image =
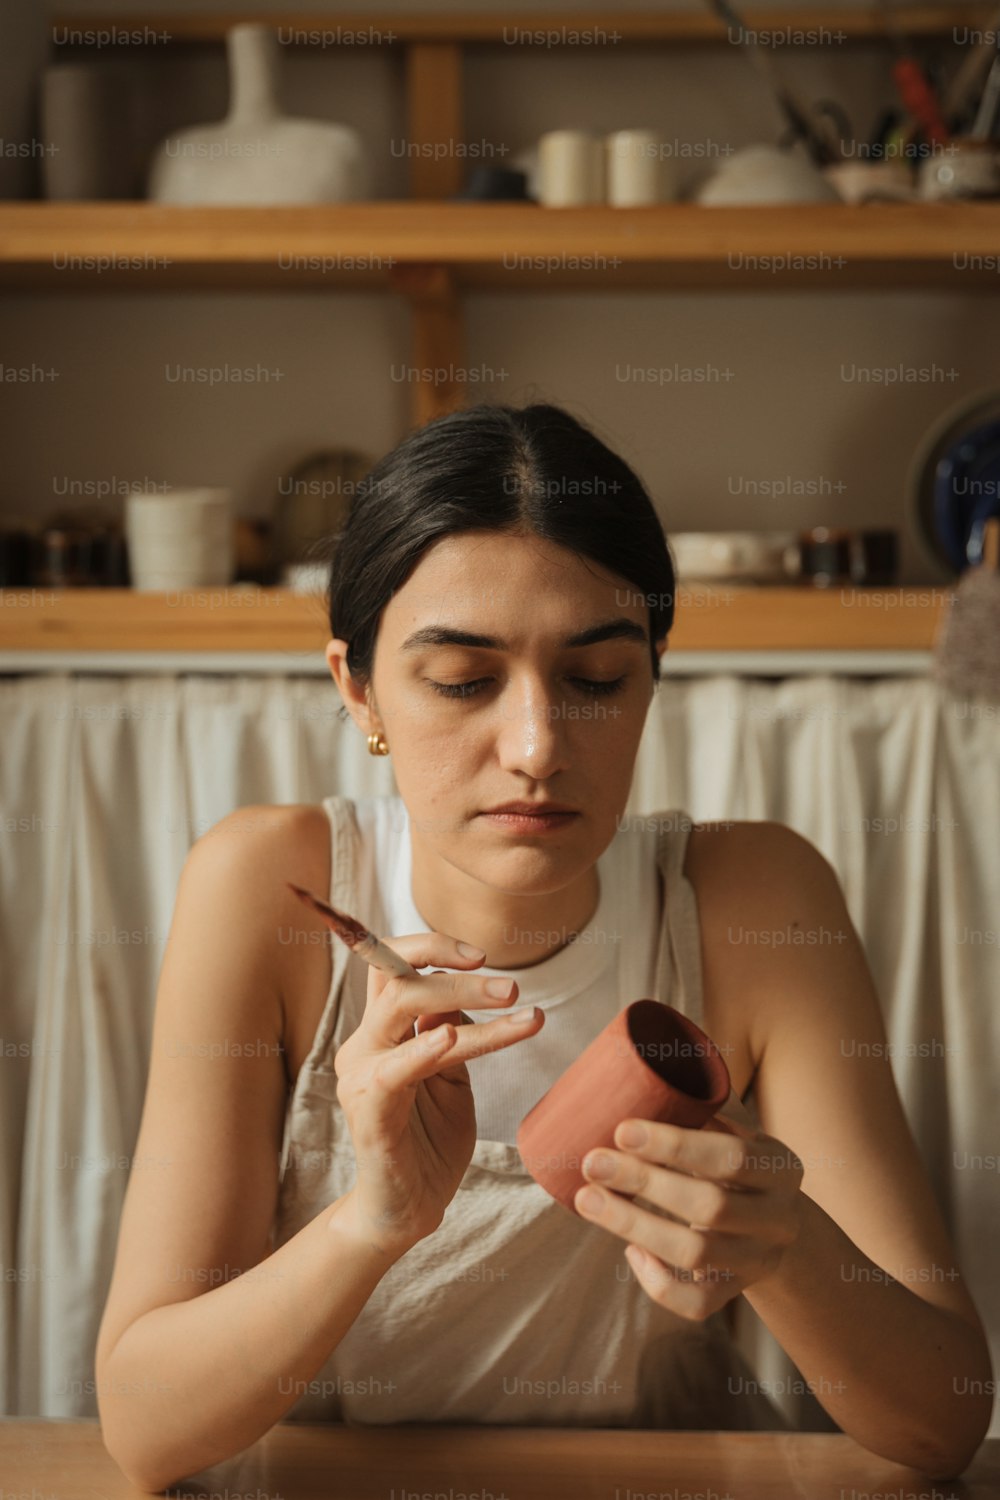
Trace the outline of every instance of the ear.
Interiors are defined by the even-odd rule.
[[[367,690],[352,677],[347,662],[348,642],[339,638],[330,638],[324,652],[328,666],[346,707],[354,721],[365,734],[382,727],[374,721],[369,708]]]

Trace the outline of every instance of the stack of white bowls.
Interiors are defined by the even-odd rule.
[[[138,591],[166,591],[208,585],[225,585],[232,581],[235,565],[234,528],[231,490],[223,488],[174,489],[164,494],[132,494],[126,497],[126,529],[132,585]]]

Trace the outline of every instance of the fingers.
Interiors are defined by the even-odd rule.
[[[616,1194],[640,1197],[655,1208],[664,1210],[681,1222],[733,1235],[767,1234],[774,1215],[774,1205],[769,1195],[756,1192],[733,1192],[721,1184],[655,1165],[630,1153],[601,1149],[588,1154],[583,1163],[584,1176]]]
[[[623,1132],[627,1122],[623,1120],[615,1130],[615,1144],[634,1155],[661,1166],[742,1189],[762,1190],[774,1182],[774,1166],[764,1137],[751,1138],[725,1129],[692,1129],[665,1122],[635,1121],[645,1130],[645,1140],[640,1144],[629,1144]]]
[[[454,1069],[472,1058],[512,1045],[523,1038],[536,1034],[544,1023],[544,1013],[536,1006],[517,1015],[492,1022],[459,1026],[449,1023],[410,1038],[387,1052],[377,1066],[375,1078],[386,1090],[395,1091],[414,1084],[440,1071]]]
[[[417,1036],[387,1052],[378,1064],[374,1078],[387,1092],[396,1092],[416,1084],[435,1073],[454,1042],[456,1028],[449,1023]]]
[[[755,1236],[720,1235],[694,1226],[675,1223],[649,1210],[639,1201],[633,1202],[614,1193],[600,1190],[591,1201],[592,1186],[574,1195],[574,1206],[581,1216],[626,1241],[640,1246],[659,1258],[679,1276],[701,1281],[712,1280],[730,1283],[745,1275],[760,1261],[760,1245]]]
[[[451,968],[474,968],[485,962],[485,954],[479,951],[473,957],[462,953],[457,939],[441,932],[434,931],[387,937],[382,940],[390,949],[404,959],[414,968],[420,969],[434,965],[441,965]],[[377,993],[390,981],[390,976],[372,968],[369,977]]]
[[[530,1008],[523,1007],[511,1015],[491,1022],[471,1024],[457,1028],[454,1046],[445,1053],[445,1064],[450,1068],[479,1056],[510,1046],[526,1037],[535,1035],[544,1023],[544,1012],[534,1005]]]
[[[390,977],[371,969],[363,1025],[369,1043],[375,1050],[395,1046],[414,1035],[414,1022],[423,1017],[423,1025],[416,1028],[419,1033],[429,1028],[429,1019],[462,1016],[465,1009],[501,1008],[513,1004],[518,992],[517,981],[437,972],[414,979]],[[439,962],[451,968],[475,968],[482,964],[483,958],[469,957],[461,952],[457,940],[441,933],[423,933],[388,939],[386,944],[416,968]],[[497,987],[502,993],[494,995],[489,993],[489,986]]]
[[[463,1011],[429,1013],[425,1012],[418,1016],[414,1024],[414,1035],[421,1035],[445,1023],[450,1023],[456,1026],[473,1024],[470,1017]]]

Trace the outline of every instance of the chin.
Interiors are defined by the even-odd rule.
[[[485,884],[512,895],[549,894],[563,889],[597,863],[603,849],[582,850],[576,842],[571,848],[565,836],[559,841],[549,838],[528,842],[511,841],[498,847],[496,839],[489,837],[489,853],[475,860],[475,868],[471,868],[471,862],[463,862],[463,868]]]

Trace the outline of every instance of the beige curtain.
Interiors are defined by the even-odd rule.
[[[93,1354],[142,1101],[156,985],[181,866],[192,841],[236,806],[394,793],[391,758],[370,758],[359,730],[335,717],[340,698],[327,678],[167,676],[51,676],[0,680],[0,1047],[0,1258],[0,1400],[7,1415],[95,1416]],[[806,677],[772,680],[722,676],[666,681],[654,699],[636,767],[629,812],[681,805],[695,818],[774,819],[813,841],[836,868],[878,986],[903,1101],[1000,1366],[1000,1300],[995,1271],[1000,1242],[995,1061],[1000,1052],[1000,711],[953,702],[929,679]],[[769,1334],[742,1303],[739,1340],[793,1422],[826,1425],[813,1400],[784,1395],[796,1373]],[[917,1044],[937,1042],[929,1058]]]

